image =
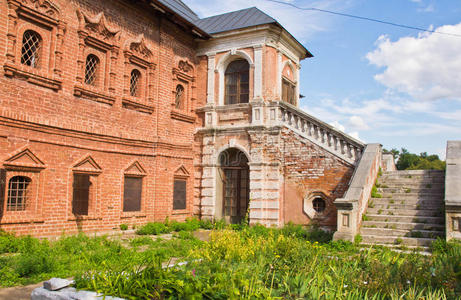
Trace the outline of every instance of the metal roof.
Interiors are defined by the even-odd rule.
[[[180,0],[157,0],[157,1],[175,12],[188,21],[192,23],[195,23],[199,18],[189,7]]]
[[[223,14],[200,19],[194,22],[196,25],[210,34],[244,28],[260,25],[266,24],[277,23],[277,21],[260,10],[254,6],[250,8],[244,9]]]

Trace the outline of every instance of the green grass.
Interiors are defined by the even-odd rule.
[[[218,225],[224,228],[211,231],[210,242],[202,242],[194,238],[191,231],[177,231],[171,240],[154,239],[150,236],[144,235],[122,242],[104,237],[89,237],[82,235],[62,238],[54,242],[26,237],[16,237],[1,232],[0,280],[1,286],[11,286],[40,281],[52,277],[66,277],[75,276],[77,288],[97,291],[107,295],[117,296],[128,299],[381,299],[457,299],[456,295],[461,292],[461,244],[438,239],[432,246],[433,256],[425,256],[414,253],[397,253],[383,247],[371,247],[361,250],[360,235],[356,236],[355,243],[331,240],[331,234],[314,227],[308,228],[290,224],[280,229],[259,226],[240,226],[234,230],[232,226]],[[162,268],[162,264],[174,257],[190,262],[182,266]]]

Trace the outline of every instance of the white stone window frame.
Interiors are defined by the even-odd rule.
[[[314,220],[322,220],[327,218],[333,208],[333,202],[324,192],[320,191],[314,191],[310,193],[303,199],[303,211],[310,219]],[[313,201],[317,198],[320,198],[325,201],[325,210],[322,212],[318,212],[314,209],[313,205]]]
[[[60,20],[61,14],[60,10],[56,5],[49,1],[45,0],[36,5],[34,3],[20,2],[16,0],[7,0],[8,10],[8,20],[6,48],[6,60],[4,66],[4,75],[11,78],[18,77],[24,78],[30,83],[51,89],[56,91],[62,89],[62,70],[63,48],[64,35],[66,31],[66,23]],[[38,33],[42,39],[41,54],[41,61],[39,67],[32,67],[21,63],[22,42],[24,33],[29,30],[34,31]]]
[[[230,63],[236,60],[243,59],[247,61],[249,65],[249,91],[250,89],[249,98],[250,103],[255,97],[255,65],[252,58],[246,51],[240,50],[230,50],[220,58],[217,66],[214,73],[218,73],[218,101],[217,105],[224,106],[225,100],[225,73],[227,68]]]
[[[154,88],[156,64],[153,62],[154,58],[153,52],[147,45],[144,35],[140,34],[137,38],[129,40],[125,43],[124,50],[124,77],[123,88],[122,107],[145,113],[152,114],[154,110]],[[140,92],[138,96],[131,96],[130,91],[131,73],[135,68],[141,73],[141,79],[138,85]]]
[[[280,100],[283,101],[283,80],[287,80],[287,81],[295,86],[295,104],[294,106],[298,107],[299,105],[299,72],[298,67],[295,66],[291,60],[288,59],[281,63],[278,79],[279,77],[279,82]],[[286,67],[287,65],[291,70],[293,72],[293,76],[294,80],[290,79],[283,75],[283,71]],[[287,102],[285,102],[291,105],[294,105]]]

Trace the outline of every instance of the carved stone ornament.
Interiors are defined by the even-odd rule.
[[[37,11],[54,19],[58,19],[59,15],[59,10],[55,5],[50,2],[46,0],[21,0],[20,3],[25,6],[29,7]]]
[[[81,30],[87,31],[90,34],[95,36],[100,39],[104,41],[110,41],[108,40],[119,41],[120,37],[121,30],[117,28],[109,26],[106,18],[103,12],[100,13],[93,17],[89,16],[88,14],[84,13],[79,9],[77,9],[77,15],[80,22]]]
[[[178,67],[181,72],[188,73],[192,70],[193,70],[193,66],[186,61],[180,60],[182,61],[179,61]]]
[[[135,40],[129,41],[126,47],[126,49],[130,51],[135,55],[144,59],[149,60],[153,56],[153,52],[149,49],[147,45],[143,34],[140,34]]]

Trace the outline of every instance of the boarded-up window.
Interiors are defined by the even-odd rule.
[[[186,209],[186,189],[187,183],[186,185],[186,180],[179,179],[175,179],[174,182],[174,188],[173,205],[173,209]]]
[[[73,214],[78,215],[88,215],[90,192],[91,184],[90,175],[84,174],[74,174],[73,189],[73,195],[72,210]]]
[[[293,105],[296,105],[296,88],[294,84],[285,79],[283,79],[282,82],[282,100]]]
[[[140,211],[141,209],[142,186],[142,178],[138,177],[131,177],[125,176],[124,181],[124,194],[123,211],[129,212],[130,211]]]

